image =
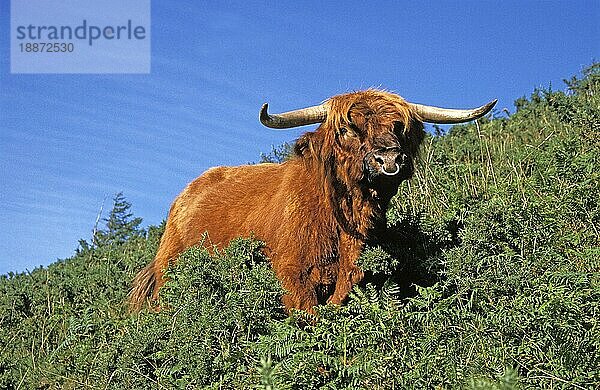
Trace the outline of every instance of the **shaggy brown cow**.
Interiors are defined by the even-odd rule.
[[[182,251],[199,243],[204,232],[208,232],[207,244],[223,248],[235,237],[253,235],[266,243],[265,251],[279,280],[287,291],[282,299],[287,310],[295,308],[312,312],[314,305],[323,301],[339,304],[343,302],[354,284],[362,279],[363,273],[355,264],[367,239],[377,223],[384,223],[386,206],[402,181],[411,177],[413,170],[413,160],[424,137],[423,122],[444,123],[457,123],[476,119],[490,111],[495,101],[474,110],[451,110],[409,103],[396,94],[377,90],[368,90],[332,97],[321,105],[277,115],[268,115],[266,103],[260,113],[261,122],[268,127],[285,128],[320,123],[316,131],[304,133],[294,146],[295,156],[283,163],[211,168],[188,185],[172,205],[158,252],[154,260],[136,276],[130,298],[131,309],[138,310],[149,298],[156,299],[160,288],[165,282],[164,270],[175,261]]]

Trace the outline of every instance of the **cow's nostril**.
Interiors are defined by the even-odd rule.
[[[384,165],[384,161],[383,157],[376,155],[375,154],[374,158],[376,162],[383,166]]]

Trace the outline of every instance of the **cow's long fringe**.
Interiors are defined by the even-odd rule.
[[[151,262],[137,274],[133,281],[133,287],[129,294],[129,298],[128,300],[130,312],[139,312],[145,304],[148,304],[155,288],[156,282],[156,276],[154,270],[154,262]]]

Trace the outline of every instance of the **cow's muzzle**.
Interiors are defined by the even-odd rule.
[[[382,179],[386,177],[390,179],[401,180],[408,178],[412,175],[413,166],[410,157],[399,147],[396,146],[392,147],[385,147],[376,149],[366,155],[364,161],[365,172],[369,181],[374,182],[378,177]]]
[[[375,165],[381,173],[387,176],[393,176],[397,175],[405,164],[408,157],[397,147],[387,147],[378,149],[373,152],[372,157],[375,161]]]

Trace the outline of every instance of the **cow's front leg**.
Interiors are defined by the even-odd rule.
[[[362,280],[364,276],[363,271],[355,264],[362,251],[364,244],[364,241],[356,239],[345,234],[340,238],[339,255],[339,270],[337,276],[335,289],[333,295],[329,298],[328,303],[339,304],[343,303],[354,285]]]
[[[311,269],[305,269],[300,266],[294,266],[288,263],[275,270],[278,278],[286,292],[282,298],[283,303],[288,313],[292,309],[299,309],[314,314],[314,307],[318,304],[315,286],[310,277],[310,273]]]

